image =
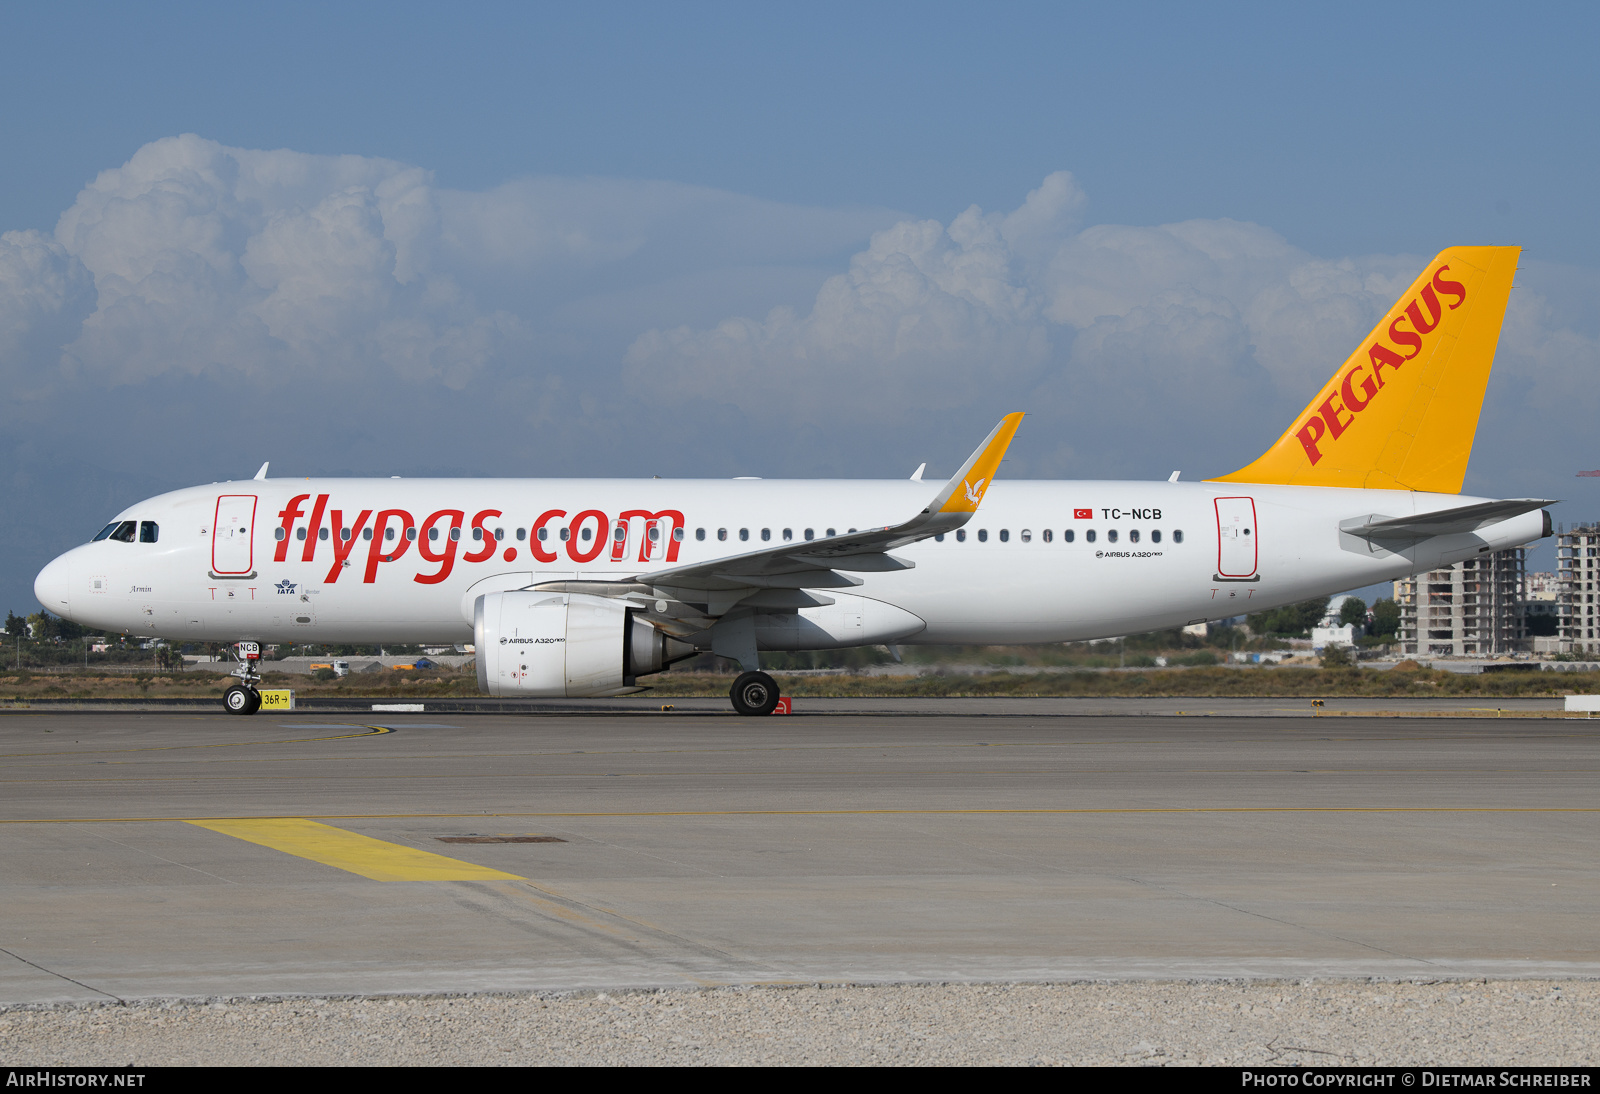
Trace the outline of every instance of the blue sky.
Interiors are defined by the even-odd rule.
[[[1004,410],[1034,410],[1010,469],[1040,477],[1149,477],[1229,471],[1264,449],[1429,256],[1452,243],[1516,243],[1528,248],[1467,489],[1570,499],[1559,519],[1600,517],[1592,433],[1600,313],[1594,8],[1575,5],[848,5],[799,5],[3,5],[0,110],[0,366],[12,395],[0,419],[0,492],[11,514],[0,603],[27,604],[34,569],[122,505],[160,489],[250,472],[267,457],[286,473],[891,475],[956,461]]]

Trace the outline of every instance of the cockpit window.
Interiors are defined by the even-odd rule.
[[[106,539],[111,536],[113,532],[117,530],[121,522],[113,521],[94,536],[92,542],[97,542]]]
[[[158,542],[159,531],[158,524],[152,521],[141,521],[139,531],[139,541],[143,543],[153,543]]]
[[[106,527],[100,534],[95,537],[96,541],[103,539],[112,539],[130,543],[134,542],[137,531],[137,522],[129,520],[129,521],[114,522]]]

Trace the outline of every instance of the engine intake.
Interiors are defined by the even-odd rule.
[[[579,697],[612,694],[634,686],[634,678],[662,671],[669,663],[695,654],[692,645],[662,633],[637,616],[625,602],[581,594],[512,591],[485,594],[476,600],[473,616],[479,689],[494,696]]]

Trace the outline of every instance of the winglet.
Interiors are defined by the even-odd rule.
[[[1023,412],[1015,412],[1005,416],[924,512],[972,514],[976,511],[1000,464],[1002,459],[1024,416]]]

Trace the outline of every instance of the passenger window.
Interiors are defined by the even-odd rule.
[[[943,542],[945,538],[945,533],[939,533],[933,537],[936,542]]]
[[[1161,543],[1161,534],[1160,530],[1152,530],[1151,537],[1153,543]]]
[[[1183,542],[1183,532],[1180,530],[1174,530],[1172,534],[1173,536],[1173,542],[1180,544]]]
[[[1009,542],[1009,529],[1002,529],[999,533],[999,538],[1001,542]]]
[[[458,541],[461,537],[461,529],[458,527],[451,527],[449,534],[451,541]],[[544,529],[541,529],[541,538],[544,538]]]
[[[717,537],[718,541],[726,541],[727,537],[727,529],[723,528],[717,530]]]
[[[966,539],[966,531],[964,528],[956,530],[956,538],[958,542],[964,542]]]
[[[619,542],[623,542],[626,537],[626,529],[621,523],[614,529],[613,536],[614,541]]]
[[[835,529],[830,527],[826,531],[826,536],[831,538],[836,535]]]
[[[325,527],[319,529],[318,536],[319,540],[326,541],[330,538],[330,530]]]
[[[1075,531],[1072,529],[1065,529],[1063,535],[1064,542],[1071,543],[1075,541]]]
[[[660,531],[657,525],[651,524],[647,529],[646,535],[651,542],[657,542],[660,538]]]
[[[593,529],[586,525],[580,529],[580,538],[586,542],[593,538]],[[656,538],[654,527],[651,530],[651,540]]]
[[[474,527],[472,531],[472,537],[474,541],[481,541],[484,537],[484,530],[480,527]]]
[[[525,541],[526,537],[526,529],[517,527],[515,535],[518,542]]]
[[[673,541],[681,542],[685,537],[685,530],[682,528],[674,528],[672,535]]]
[[[793,539],[793,534],[792,529],[784,528],[782,531],[782,537],[784,541],[789,541]]]
[[[1031,541],[1031,530],[1025,529],[1020,532],[1020,538],[1022,542],[1027,543]]]
[[[748,541],[749,537],[749,531],[746,527],[739,530],[739,539],[742,541]]]
[[[768,528],[762,528],[760,537],[762,541],[770,541],[771,537],[771,530]]]
[[[1140,541],[1140,531],[1136,530],[1130,530],[1130,542],[1137,543]]]
[[[405,530],[405,538],[409,541],[414,541],[417,537],[417,529],[414,527],[407,527]]]
[[[342,541],[348,541],[352,539],[352,530],[348,528],[341,528],[339,531],[339,536]]]
[[[436,527],[430,527],[428,537],[430,541],[436,541],[439,536],[439,529]]]
[[[395,529],[392,527],[387,527],[384,531],[384,539],[388,541],[393,541],[395,538]]]
[[[979,542],[986,542],[988,537],[988,533],[986,529],[979,529],[977,535]]]
[[[1094,529],[1088,529],[1086,532],[1086,541],[1091,543],[1096,541],[1096,533]]]
[[[1108,531],[1108,541],[1114,543],[1118,541],[1118,531],[1114,529]]]
[[[307,528],[302,527],[297,529],[296,536],[299,541],[304,541],[308,538],[307,533]]]
[[[560,541],[565,542],[569,540],[570,536],[570,529],[566,527],[559,528],[559,537]]]
[[[809,528],[804,530],[804,539],[811,542],[814,538],[814,530]]]
[[[362,536],[364,540],[369,541],[373,538],[373,531],[370,527],[362,529]]]
[[[503,541],[505,537],[505,533],[503,528],[496,528],[494,531],[494,539],[497,541]]]
[[[539,527],[536,532],[537,538],[541,541],[547,541],[549,534],[549,529],[546,527]],[[459,529],[452,529],[451,535],[453,539],[459,539]]]
[[[703,528],[697,528],[696,533],[696,541],[704,541],[706,538],[706,530]]]
[[[1053,531],[1050,529],[1045,529],[1042,533],[1043,542],[1047,543],[1052,542],[1053,536]]]
[[[279,527],[274,530],[274,538],[277,542],[286,539],[285,530],[281,527]],[[148,526],[151,522],[144,522]],[[141,536],[141,541],[144,541],[142,534]]]

